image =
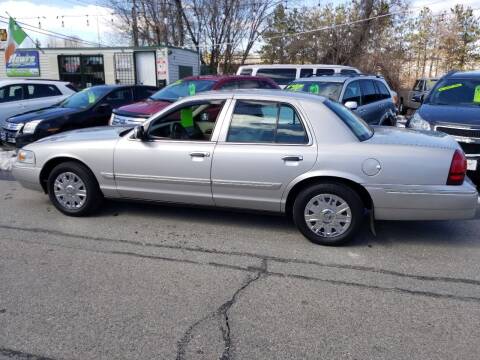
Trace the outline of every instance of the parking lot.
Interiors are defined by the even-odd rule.
[[[315,246],[301,236],[291,223],[280,217],[265,215],[192,208],[111,202],[96,217],[82,218],[65,217],[55,210],[45,195],[23,189],[4,170],[0,175],[0,244],[0,359],[267,359],[288,358],[323,359],[478,359],[480,351],[480,270],[480,213],[473,221],[443,222],[378,222],[376,238],[365,228],[353,244],[337,248]]]

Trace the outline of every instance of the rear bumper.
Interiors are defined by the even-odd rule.
[[[36,167],[30,166],[20,166],[16,162],[13,164],[12,171],[13,177],[24,187],[29,189],[43,192],[43,189],[40,183],[40,169]]]
[[[375,185],[367,186],[366,187],[373,201],[375,214],[375,218],[379,220],[440,220],[469,219],[475,217],[478,204],[478,194],[475,187],[467,178],[463,185],[459,186],[441,186],[425,185],[421,186],[407,185],[385,185],[379,186]]]

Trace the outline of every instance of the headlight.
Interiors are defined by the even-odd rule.
[[[115,119],[115,115],[116,114],[112,113],[110,118],[109,123],[110,126],[114,124]]]
[[[417,110],[417,112],[415,112],[412,118],[409,123],[409,127],[418,130],[431,130],[432,128],[429,122],[425,120],[419,115]]]
[[[36,120],[28,122],[24,125],[23,130],[22,130],[24,134],[31,134],[35,132],[36,127],[40,124],[42,120]]]
[[[17,156],[17,161],[21,163],[28,164],[35,164],[35,156],[34,152],[27,150],[22,150],[24,149],[20,150],[19,149]]]

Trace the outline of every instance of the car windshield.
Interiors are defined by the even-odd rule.
[[[289,84],[285,89],[289,91],[300,92],[306,92],[327,97],[333,100],[338,101],[344,83],[335,82],[315,81],[296,81]]]
[[[432,91],[426,102],[433,105],[446,105],[469,106],[480,106],[480,80],[474,79],[445,79],[439,82]]]
[[[426,90],[430,90],[434,87],[438,80],[436,79],[427,79],[426,82]]]
[[[372,128],[365,122],[351,111],[341,104],[334,101],[327,100],[323,103],[338,116],[350,129],[360,141],[364,141],[372,137],[374,132]]]
[[[161,101],[160,100],[166,101],[173,102],[177,100],[182,97],[185,97],[193,95],[199,92],[207,91],[212,89],[216,81],[208,80],[178,80],[178,81],[166,87],[152,95],[150,99]]]
[[[69,97],[59,104],[60,107],[76,109],[85,109],[97,103],[99,99],[105,96],[111,89],[104,87],[92,87],[83,90]]]

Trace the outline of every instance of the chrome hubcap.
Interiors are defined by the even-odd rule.
[[[54,183],[54,191],[55,197],[59,204],[63,207],[67,209],[76,209],[81,208],[84,204],[87,198],[87,193],[85,185],[81,179],[74,173],[70,172],[66,172],[58,175]]]
[[[346,201],[337,195],[329,194],[319,194],[312,198],[305,207],[304,216],[307,226],[315,233],[320,236],[329,238],[341,235],[347,231],[351,224],[352,217],[350,208]]]

